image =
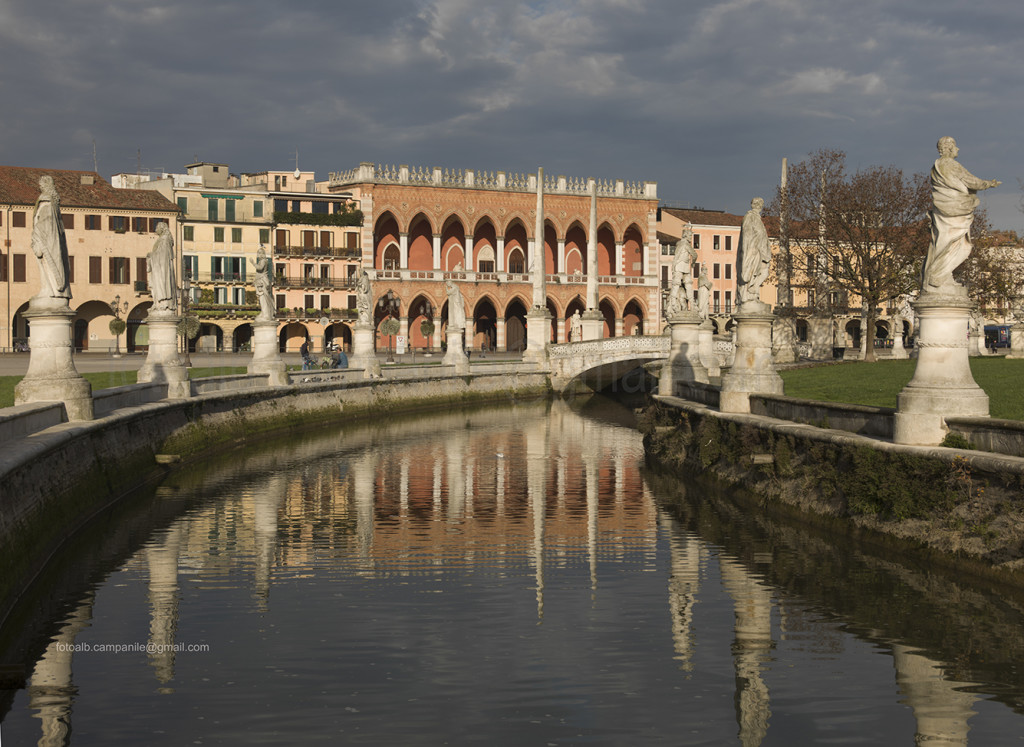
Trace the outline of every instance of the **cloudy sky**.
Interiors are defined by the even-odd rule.
[[[319,178],[362,162],[529,172],[543,165],[547,174],[657,182],[662,203],[744,212],[752,196],[772,197],[784,156],[794,163],[820,147],[843,149],[852,168],[894,164],[910,173],[930,169],[937,138],[948,133],[959,140],[961,162],[978,177],[1002,179],[1004,185],[983,195],[995,227],[1024,231],[1019,178],[1024,178],[1024,45],[1024,4],[1019,0],[624,0],[363,0],[73,0],[60,3],[60,12],[36,0],[0,0],[0,164],[91,170],[94,151],[102,175],[142,169],[178,171],[194,159],[229,163],[233,172],[294,168],[315,169]]]

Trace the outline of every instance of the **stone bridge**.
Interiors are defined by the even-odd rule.
[[[671,342],[670,337],[659,335],[655,336],[628,336],[551,345],[547,348],[552,387],[561,393],[581,386],[598,392],[627,374],[647,362],[667,359]]]

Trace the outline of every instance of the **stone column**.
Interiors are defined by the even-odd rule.
[[[896,443],[923,445],[938,445],[946,435],[945,418],[950,416],[989,417],[989,397],[975,382],[969,366],[968,347],[968,323],[972,304],[963,288],[957,288],[958,292],[949,294],[923,293],[913,305],[919,320],[917,344],[918,356],[914,376],[898,396],[893,439]]]
[[[76,371],[72,356],[72,320],[75,316],[66,299],[41,298],[35,297],[30,300],[28,310],[22,314],[31,324],[31,349],[27,373],[15,387],[15,405],[42,402],[63,401],[69,421],[93,420],[94,414],[91,384]]]
[[[903,319],[899,316],[894,316],[892,321],[894,329],[892,333],[893,339],[893,345],[891,353],[891,358],[896,359],[905,359],[909,358],[909,354],[903,344]]]
[[[505,351],[506,347],[506,321],[504,317],[496,317],[496,334],[495,345],[496,351]]]
[[[775,370],[772,358],[771,330],[775,317],[764,303],[756,300],[743,303],[734,315],[735,354],[732,368],[723,376],[720,400],[720,411],[725,412],[750,413],[749,394],[782,394],[784,389],[783,381]]]
[[[721,370],[718,357],[714,350],[713,325],[710,320],[706,319],[699,326],[698,348],[700,360],[707,372],[708,378],[717,378],[721,376]]]
[[[597,219],[597,185],[596,180],[590,180],[589,185],[591,200],[590,208],[589,231],[587,249],[587,272],[586,309],[582,315],[582,340],[594,340],[601,339],[603,335],[603,317],[599,308],[597,241],[598,224]]]
[[[796,340],[794,325],[794,318],[790,316],[777,317],[773,325],[772,347],[773,351],[773,359],[775,363],[791,363],[798,360],[795,344]]]
[[[353,331],[352,356],[350,356],[350,367],[364,370],[364,378],[373,378],[382,376],[380,364],[377,358],[374,343],[375,331],[373,326],[369,323],[356,322]]]
[[[283,386],[290,383],[286,371],[286,366],[279,353],[278,322],[274,319],[256,319],[253,323],[254,328],[253,349],[253,356],[247,369],[250,374],[269,374],[269,384],[273,386]]]
[[[683,311],[669,319],[671,342],[671,349],[668,357],[661,369],[659,377],[659,393],[670,396],[676,396],[676,384],[680,382],[694,382],[709,383],[708,373],[701,361],[699,351],[700,326],[703,320],[697,312]]]
[[[464,348],[464,338],[465,330],[462,328],[457,328],[447,327],[447,351],[442,361],[442,365],[450,365],[454,366],[457,374],[468,374],[470,370],[469,361]]]
[[[400,252],[399,269],[407,269],[408,265],[408,233],[400,233],[400,241],[399,246]]]
[[[546,307],[546,270],[545,263],[544,228],[543,169],[539,167],[537,178],[537,201],[532,276],[533,286],[533,305],[527,314],[527,347],[523,355],[523,361],[543,365],[547,360],[547,350],[550,339],[550,328],[551,316]]]
[[[831,317],[812,316],[807,319],[808,331],[808,341],[810,345],[810,357],[815,360],[830,360],[833,356],[833,321]]]
[[[139,383],[154,382],[167,383],[167,397],[173,399],[188,398],[191,394],[186,365],[179,357],[177,349],[177,325],[180,318],[174,311],[150,309],[147,315],[147,325],[149,332],[149,347],[146,360],[136,376]]]

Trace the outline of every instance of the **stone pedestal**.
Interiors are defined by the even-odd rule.
[[[137,379],[139,383],[154,382],[167,384],[168,389],[167,394],[168,398],[176,399],[189,397],[191,393],[186,367],[177,352],[177,324],[180,318],[174,312],[150,310],[147,316],[147,324],[149,336],[149,347],[146,361],[138,372]]]
[[[600,311],[595,310],[585,311],[582,315],[582,338],[584,341],[591,340],[599,340],[603,338],[604,326],[604,318]]]
[[[253,341],[253,357],[247,369],[250,374],[269,374],[268,383],[273,386],[284,386],[290,383],[286,371],[286,366],[280,354],[280,345],[278,335],[278,322],[274,319],[257,319],[253,323],[254,330]]]
[[[917,361],[914,376],[898,396],[893,439],[898,444],[937,445],[946,435],[945,418],[950,416],[987,417],[989,413],[989,398],[975,382],[969,366],[968,347],[968,323],[972,304],[961,287],[947,294],[924,293],[912,304],[918,316]]]
[[[380,364],[377,358],[374,343],[375,331],[372,325],[367,323],[357,322],[353,330],[353,341],[352,354],[350,358],[350,367],[364,370],[364,378],[373,378],[382,376]]]
[[[442,365],[454,365],[457,375],[469,374],[470,368],[469,360],[465,352],[464,345],[464,329],[460,328],[447,328],[447,351],[442,361]]]
[[[902,319],[896,317],[894,321],[893,344],[891,354],[891,358],[896,359],[905,359],[909,358],[909,354],[903,343],[903,326]]]
[[[725,412],[750,413],[749,394],[783,394],[784,382],[775,370],[772,355],[772,327],[775,317],[764,302],[748,301],[739,307],[734,315],[735,355],[732,367],[723,377],[720,400],[720,411]]]
[[[676,382],[694,382],[709,383],[708,371],[701,362],[699,349],[700,327],[703,320],[698,313],[684,311],[668,320],[671,339],[671,348],[668,358],[662,366],[659,378],[659,392],[665,395],[676,396]]]
[[[814,360],[832,360],[833,352],[835,345],[833,330],[834,321],[831,317],[812,316],[807,320],[808,328],[808,340],[810,348],[809,357]]]
[[[718,356],[714,349],[714,326],[710,320],[705,319],[698,328],[699,334],[698,349],[701,362],[705,368],[709,378],[717,378],[721,376],[721,370]]]
[[[65,299],[31,298],[28,309],[23,315],[30,323],[30,353],[28,369],[25,376],[15,387],[15,405],[37,402],[63,401],[69,421],[93,420],[94,414],[91,384],[76,371],[72,356],[72,320],[75,315]]]
[[[773,325],[772,345],[774,363],[792,363],[799,359],[796,348],[796,338],[794,324],[794,319],[791,315],[784,317],[777,317]]]
[[[1005,357],[1008,359],[1024,358],[1024,324],[1018,323],[1012,326],[1010,330],[1010,346],[1009,351]]]
[[[534,307],[527,314],[527,347],[523,354],[523,361],[540,365],[546,365],[548,360],[548,346],[551,334],[551,316],[546,308]]]

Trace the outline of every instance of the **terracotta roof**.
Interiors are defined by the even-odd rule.
[[[741,226],[744,216],[730,214],[725,212],[693,209],[669,208],[662,207],[662,211],[691,224],[717,226]]]
[[[158,192],[150,190],[126,189],[116,189],[95,172],[4,166],[0,166],[0,204],[33,206],[40,193],[39,180],[42,175],[52,175],[62,207],[116,209],[155,212],[177,212],[177,206]],[[92,177],[92,184],[83,184],[83,177]]]

